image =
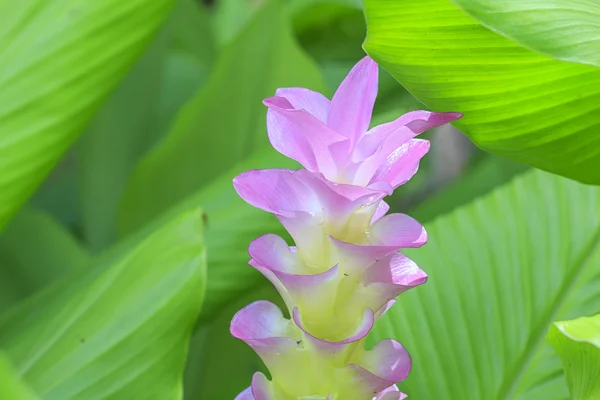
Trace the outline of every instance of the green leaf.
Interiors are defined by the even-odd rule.
[[[19,378],[11,363],[9,358],[2,353],[0,353],[0,382],[2,383],[0,386],[0,398],[14,400],[36,400],[38,398]]]
[[[4,310],[9,306],[40,290],[57,279],[83,269],[89,261],[89,256],[69,233],[50,216],[37,210],[25,208],[18,213],[0,236],[0,311]]]
[[[162,62],[166,51],[166,39],[163,33],[138,62],[97,114],[77,146],[79,202],[81,209],[81,230],[87,244],[93,252],[104,248],[114,240],[115,230],[115,217],[119,202],[129,175],[137,162],[142,156],[159,138],[158,123],[158,108],[163,68]]]
[[[448,0],[405,0],[392,2],[388,0],[366,0],[365,5],[368,33],[364,46],[367,52],[420,100],[435,111],[456,111],[464,113],[464,117],[455,124],[483,149],[529,165],[584,182],[600,184],[600,136],[596,134],[600,123],[600,70],[596,67],[559,61],[532,51],[486,28]],[[488,18],[501,18],[498,13],[492,13]]]
[[[188,340],[203,300],[205,280],[204,248],[202,242],[201,210],[189,209],[155,229],[151,235],[133,239],[101,258],[95,266],[84,273],[63,281],[11,311],[0,322],[0,345],[14,362],[16,371],[45,400],[94,399],[129,399],[138,398],[181,399],[183,369],[186,357]]]
[[[282,168],[297,168],[297,163],[281,155],[272,149],[265,149],[223,174],[211,183],[190,196],[146,227],[144,231],[152,230],[152,226],[174,214],[197,205],[202,205],[205,222],[205,244],[207,251],[207,277],[206,299],[202,308],[201,320],[210,320],[220,313],[225,305],[253,288],[267,284],[262,275],[247,264],[249,260],[247,249],[250,242],[262,234],[273,233],[288,237],[285,230],[273,215],[253,207],[243,201],[233,189],[231,181],[239,173],[252,169],[264,169],[276,166]],[[135,228],[135,208],[131,208],[122,218],[122,232],[128,232]]]
[[[266,147],[268,142],[265,125],[266,108],[262,103],[263,99],[273,95],[277,88],[291,86],[307,87],[318,90],[322,89],[322,80],[316,67],[299,49],[295,43],[287,23],[277,2],[269,2],[263,6],[244,32],[222,52],[214,67],[214,71],[207,84],[180,112],[169,134],[162,143],[143,160],[135,171],[127,187],[120,211],[122,225],[129,229],[138,227],[196,191],[256,151]]]
[[[600,66],[600,4],[596,1],[574,0],[506,0],[502,1],[488,0],[452,0],[458,5],[488,28],[505,36],[533,50],[557,59],[579,63]]]
[[[600,314],[593,317],[584,317],[569,321],[556,322],[551,326],[548,338],[552,346],[563,361],[568,385],[573,400],[594,400],[600,398]]]
[[[101,109],[79,143],[77,150],[79,178],[78,182],[81,213],[81,228],[86,241],[91,249],[95,251],[103,249],[114,240],[117,208],[127,181],[134,167],[141,158],[163,136],[179,108],[183,105],[200,85],[202,76],[206,75],[213,57],[212,41],[209,33],[207,17],[201,8],[191,0],[180,0],[161,32]]]
[[[395,337],[407,348],[413,359],[413,371],[400,388],[414,398],[475,400],[488,399],[535,400],[561,400],[569,398],[560,363],[545,339],[548,328],[552,321],[596,312],[600,305],[600,188],[583,185],[561,177],[534,170],[517,178],[474,202],[425,225],[430,239],[425,247],[405,252],[430,276],[425,285],[400,296],[399,301],[375,326],[373,338]]]
[[[101,102],[115,86],[142,50],[149,39],[166,17],[174,0],[134,0],[125,2],[118,0],[78,1],[72,0],[34,0],[22,1],[0,0],[0,136],[0,220],[0,227],[4,226],[8,220],[31,194],[86,125]]]
[[[504,158],[491,155],[487,155],[484,159],[477,162],[470,166],[463,175],[436,194],[425,199],[410,211],[410,215],[423,223],[430,221],[440,215],[445,214],[461,206],[469,203],[478,197],[482,196],[527,170],[528,169],[525,165],[512,162]]]

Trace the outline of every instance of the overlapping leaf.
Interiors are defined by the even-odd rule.
[[[412,397],[430,399],[464,399],[564,400],[568,398],[560,361],[544,339],[551,321],[593,313],[600,309],[600,188],[584,185],[540,171],[533,171],[517,178],[475,202],[426,224],[430,239],[425,247],[407,252],[430,276],[427,284],[401,296],[398,303],[375,327],[375,337],[395,337],[405,345],[413,357],[413,370],[402,388]]]
[[[0,353],[0,398],[14,400],[36,400],[37,396],[23,383],[14,370],[9,358],[4,355],[5,354]]]
[[[600,137],[597,133],[600,122],[600,69],[594,66],[560,61],[535,52],[497,33],[492,32],[449,0],[365,0],[368,34],[364,47],[371,56],[382,65],[419,99],[436,111],[456,111],[464,113],[464,118],[455,124],[481,148],[545,170],[588,183],[600,184]],[[504,28],[514,25],[509,21],[520,17],[522,24],[519,38],[529,35],[529,41],[551,42],[553,36],[562,36],[561,41],[554,41],[557,47],[578,44],[571,32],[583,31],[582,12],[572,13],[575,4],[592,11],[598,8],[590,2],[558,0],[544,1],[545,8],[556,8],[553,13],[561,12],[567,17],[559,19],[544,14],[526,13],[515,11],[541,2],[531,0],[502,2],[478,0],[456,0],[474,15],[479,16],[504,34]],[[523,24],[528,14],[528,22],[544,18],[547,25]],[[578,37],[578,41],[589,40],[597,43],[596,36],[590,33],[588,37]],[[581,27],[565,31],[565,25]],[[550,23],[554,28],[553,32],[546,31]],[[568,3],[573,7],[558,7]]]
[[[163,136],[177,111],[199,87],[202,77],[206,78],[213,55],[212,42],[209,32],[207,17],[201,8],[192,0],[179,0],[167,23],[142,57],[131,70],[95,117],[77,147],[79,204],[81,211],[81,222],[84,238],[92,250],[101,250],[114,240],[117,208],[126,183],[132,170],[146,152]]]
[[[109,0],[88,1],[60,0],[55,1],[37,0],[18,1],[2,0],[0,6],[0,122],[0,226],[4,225],[9,218],[33,191],[84,127],[102,100],[113,88],[142,50],[147,42],[167,15],[174,0],[135,0],[131,1]]]
[[[34,209],[25,208],[19,212],[0,235],[0,313],[5,311],[7,307],[33,294],[56,280],[74,272],[82,270],[89,262],[89,256],[66,229],[47,214]]]
[[[567,381],[573,400],[592,400],[600,398],[600,314],[593,317],[584,317],[569,321],[556,322],[551,327],[548,336],[550,343],[563,361]]]
[[[121,226],[128,230],[138,227],[196,191],[219,175],[268,144],[265,123],[266,108],[262,104],[263,99],[272,95],[278,87],[294,86],[307,87],[317,90],[322,89],[322,82],[317,68],[299,49],[293,39],[280,5],[274,0],[263,6],[245,30],[222,52],[206,85],[182,110],[165,140],[140,163],[129,182],[121,208]]]
[[[452,0],[487,27],[532,49],[557,59],[592,65],[600,66],[600,4],[596,1],[574,0]]]
[[[137,398],[180,399],[182,388],[181,380],[187,352],[188,339],[202,303],[205,281],[204,247],[202,241],[201,211],[197,209],[188,210],[165,222],[153,227],[151,235],[134,237],[98,261],[97,265],[84,273],[74,276],[14,309],[0,321],[0,345],[13,361],[16,371],[27,384],[45,400],[96,399],[132,399]]]

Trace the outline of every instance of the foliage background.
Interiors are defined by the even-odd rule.
[[[264,232],[284,233],[273,218],[243,203],[232,190],[231,178],[245,169],[296,166],[268,147],[263,100],[280,87],[305,86],[330,96],[353,64],[362,58],[368,22],[373,24],[365,48],[421,100],[438,110],[469,111],[473,101],[457,102],[450,86],[439,85],[442,96],[430,96],[427,68],[419,66],[421,80],[414,79],[409,60],[425,60],[402,30],[376,30],[400,12],[379,13],[388,2],[352,0],[151,0],[82,2],[73,0],[0,2],[0,72],[0,220],[4,225],[0,242],[0,375],[12,383],[0,389],[5,398],[84,399],[230,399],[249,384],[252,373],[263,365],[248,347],[228,335],[232,314],[255,298],[278,301],[273,289],[247,264],[247,243]],[[432,277],[426,286],[408,294],[371,334],[373,338],[394,337],[407,345],[416,367],[402,389],[419,399],[567,399],[560,361],[544,340],[550,322],[599,312],[598,244],[600,233],[598,190],[480,150],[451,125],[424,134],[433,144],[416,177],[389,200],[394,212],[407,212],[426,224],[432,239],[428,247],[409,253]],[[386,122],[411,109],[426,108],[382,68],[373,124]],[[466,111],[464,130],[481,146],[510,157],[512,152],[499,150]],[[461,15],[452,21],[471,18],[449,2],[429,0],[431,9]],[[409,43],[405,59],[377,41],[382,38],[392,44]],[[525,155],[512,157],[543,168],[553,162]],[[457,60],[436,41],[440,60]],[[434,31],[436,19],[423,19],[417,27]],[[474,97],[487,95],[497,89],[482,83]],[[418,15],[427,4],[415,5],[408,15]]]

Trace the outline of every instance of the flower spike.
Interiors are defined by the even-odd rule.
[[[291,247],[282,237],[270,234],[259,237],[249,245],[250,265],[263,274],[279,291],[287,307],[287,316],[275,305],[264,300],[252,303],[237,313],[231,324],[231,333],[254,349],[270,371],[271,379],[260,373],[255,374],[249,387],[237,396],[236,400],[401,400],[407,396],[395,386],[409,375],[412,360],[402,345],[392,339],[382,340],[369,350],[365,349],[365,338],[375,323],[395,302],[396,296],[426,282],[427,274],[399,250],[424,246],[428,237],[421,224],[405,214],[386,214],[390,207],[382,199],[416,174],[421,158],[429,151],[429,141],[414,138],[426,130],[454,121],[462,116],[458,113],[410,112],[393,121],[368,129],[377,92],[378,65],[366,56],[350,72],[339,87],[331,101],[321,94],[302,88],[278,89],[274,96],[265,100],[269,139],[274,148],[283,154],[298,161],[305,169],[295,171],[274,169],[244,172],[232,180],[236,191],[249,204],[275,215],[290,234],[296,245]]]

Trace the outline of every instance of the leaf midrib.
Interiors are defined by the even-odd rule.
[[[547,328],[549,324],[555,320],[557,315],[591,261],[593,255],[600,247],[600,227],[598,227],[592,239],[575,259],[575,265],[570,273],[565,276],[563,285],[559,291],[553,303],[546,312],[546,316],[542,318],[535,329],[533,329],[526,346],[526,350],[516,363],[514,369],[504,379],[503,383],[500,387],[497,399],[510,400],[514,394],[532,361],[545,341]]]

